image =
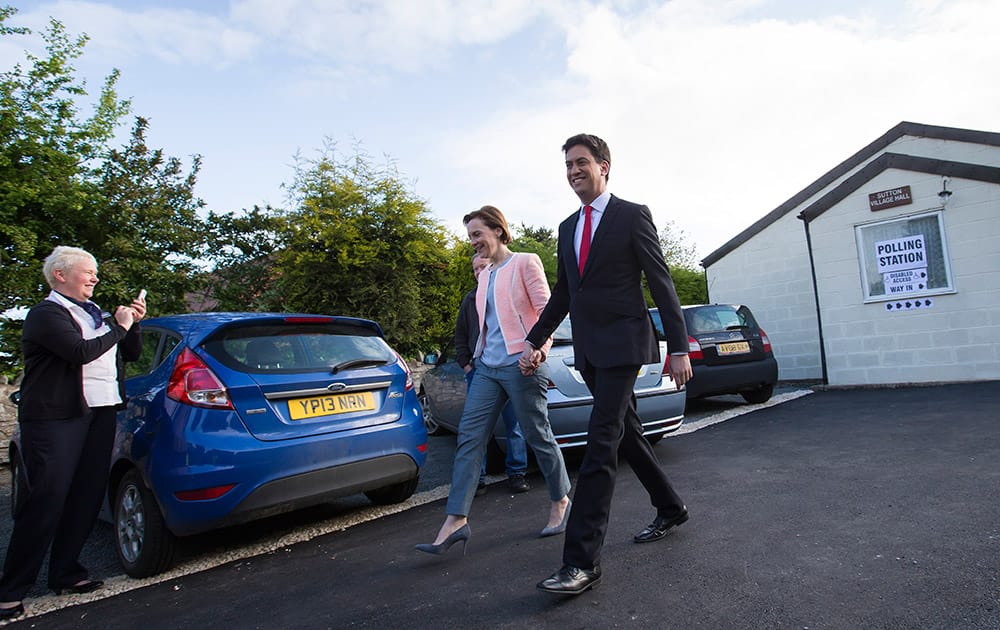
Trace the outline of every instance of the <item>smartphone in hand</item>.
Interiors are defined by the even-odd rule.
[[[145,289],[141,289],[138,295],[137,299],[140,300],[144,300],[147,294],[147,290]]]

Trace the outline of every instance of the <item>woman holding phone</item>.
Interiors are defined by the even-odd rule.
[[[25,368],[18,411],[22,458],[28,481],[26,496],[14,515],[14,524],[0,581],[0,621],[15,619],[24,613],[23,599],[36,580],[45,555],[51,545],[47,586],[55,592],[85,593],[98,589],[103,583],[88,577],[88,572],[77,559],[95,523],[107,485],[111,451],[113,447],[116,413],[125,400],[123,361],[137,359],[142,349],[137,323],[146,313],[144,291],[128,306],[118,306],[112,318],[91,301],[98,280],[96,259],[83,249],[59,246],[45,259],[43,273],[52,290],[45,300],[31,308],[24,322],[22,341]]]

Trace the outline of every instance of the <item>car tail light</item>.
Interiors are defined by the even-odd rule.
[[[183,501],[211,500],[217,498],[225,494],[235,486],[235,483],[226,485],[186,491],[177,491],[174,493],[176,498]]]
[[[406,377],[404,389],[406,391],[412,390],[414,387],[414,382],[411,371],[406,362],[397,351],[397,362],[403,369],[405,371]]]
[[[772,352],[772,347],[769,338],[762,328],[760,332],[763,345],[763,349],[766,354]]]
[[[688,352],[690,360],[703,359],[703,355],[702,348],[699,342],[693,337],[689,336],[688,339],[689,348]]]
[[[167,397],[177,401],[199,407],[222,409],[234,409],[225,387],[204,361],[188,348],[185,348],[178,357],[168,382]]]

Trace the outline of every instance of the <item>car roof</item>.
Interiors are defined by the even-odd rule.
[[[714,303],[710,304],[701,304],[683,305],[682,308],[684,310],[688,310],[697,308],[708,307],[721,307],[719,306],[729,307],[734,309],[738,309],[746,305],[738,304],[729,304]],[[653,307],[648,310],[658,312],[658,308]]]
[[[339,323],[369,328],[381,337],[385,337],[382,330],[376,322],[360,318],[303,313],[245,312],[200,312],[156,317],[141,321],[141,326],[166,328],[178,333],[196,345],[218,329],[234,323],[254,322],[262,324],[273,323],[296,323],[295,320],[317,323]]]

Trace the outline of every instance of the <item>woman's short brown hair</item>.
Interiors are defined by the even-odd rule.
[[[495,229],[499,228],[501,230],[500,241],[504,244],[510,243],[512,239],[510,230],[507,222],[503,214],[497,207],[486,205],[477,210],[469,213],[463,217],[463,224],[467,225],[472,219],[480,219],[489,229]]]

